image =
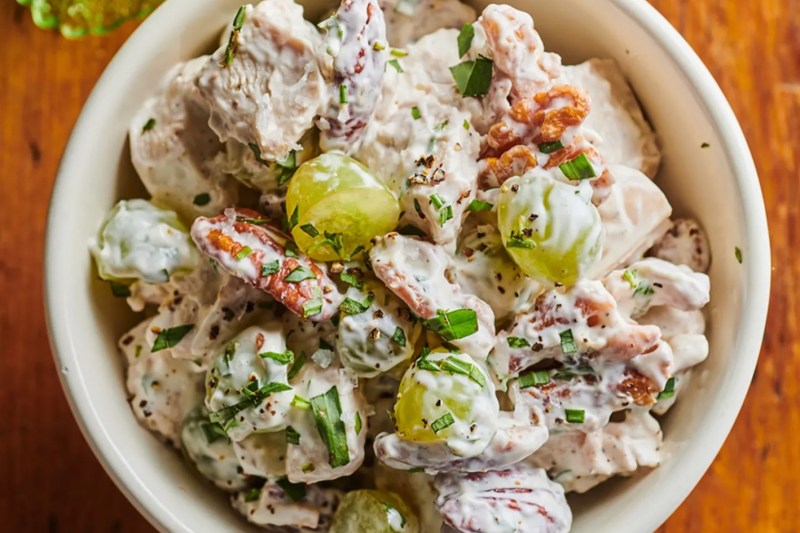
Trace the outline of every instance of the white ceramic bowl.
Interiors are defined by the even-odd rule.
[[[711,353],[692,389],[680,399],[663,426],[670,457],[661,467],[644,476],[607,484],[574,502],[574,531],[649,532],[663,522],[689,493],[717,454],[742,404],[752,376],[764,330],[770,277],[768,233],[761,192],[750,153],[731,109],[708,71],[679,34],[646,2],[629,0],[519,0],[511,3],[531,13],[548,49],[561,53],[566,64],[594,57],[613,57],[621,64],[659,135],[665,156],[659,182],[679,213],[697,216],[709,234],[712,251],[712,300],[709,308]],[[136,110],[155,89],[163,74],[176,62],[198,55],[212,47],[241,0],[168,0],[132,35],[100,79],[79,118],[63,158],[50,206],[46,251],[46,302],[52,346],[67,396],[89,444],[117,485],[149,520],[161,530],[198,532],[248,530],[246,523],[229,507],[225,497],[195,476],[175,452],[165,447],[137,423],[127,403],[121,362],[116,353],[115,341],[136,319],[110,296],[107,286],[97,281],[86,244],[107,211],[117,199],[143,194],[130,163],[125,132]],[[331,3],[307,0],[307,18],[319,16]],[[733,256],[736,245],[743,250],[745,264],[739,265]]]

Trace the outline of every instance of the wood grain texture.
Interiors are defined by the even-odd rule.
[[[58,161],[78,112],[103,68],[134,27],[130,24],[106,37],[73,42],[34,28],[26,11],[11,0],[0,3],[0,148],[0,211],[4,214],[0,235],[0,376],[0,407],[4,416],[0,444],[0,522],[4,531],[129,532],[152,531],[104,473],[77,429],[61,390],[48,346],[42,304],[42,251],[47,204]],[[800,335],[800,253],[800,150],[800,0],[653,0],[653,4],[677,27],[706,63],[728,96],[749,140],[761,178],[770,225],[774,271],[770,314],[761,359],[749,396],[731,434],[712,467],[689,498],[660,530],[665,533],[753,531],[764,532],[800,532],[800,443]]]

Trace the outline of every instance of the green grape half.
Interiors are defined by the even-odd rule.
[[[586,273],[599,258],[602,250],[603,231],[599,213],[590,200],[590,189],[575,186],[555,180],[544,171],[534,170],[520,177],[514,177],[505,182],[500,190],[497,201],[498,223],[504,246],[514,260],[527,275],[540,281],[570,285]]]
[[[396,427],[400,436],[407,440],[423,443],[443,442],[456,454],[463,456],[473,456],[483,451],[495,433],[499,407],[492,381],[482,366],[466,354],[449,352],[443,349],[438,349],[417,360],[404,375],[400,384],[394,411]]]
[[[194,270],[199,261],[199,255],[190,238],[186,229],[180,222],[175,212],[159,208],[147,201],[140,199],[119,201],[105,218],[91,247],[92,253],[96,261],[100,277],[109,280],[127,280],[136,279],[151,283],[160,283],[168,281],[172,273]]]
[[[330,529],[330,533],[420,533],[418,520],[409,507],[398,495],[392,492],[380,490],[355,490],[347,493],[340,503],[335,514]]]
[[[286,199],[287,214],[291,223],[298,222],[292,229],[292,234],[299,248],[313,259],[327,261],[350,258],[360,247],[368,248],[371,238],[390,232],[397,224],[400,212],[399,203],[392,192],[362,164],[343,154],[336,152],[328,152],[300,165],[289,183]]]

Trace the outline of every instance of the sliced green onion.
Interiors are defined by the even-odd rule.
[[[568,179],[575,180],[579,180],[592,178],[596,176],[596,173],[591,163],[585,153],[582,153],[571,160],[559,165],[560,169]]]
[[[421,112],[417,106],[413,106],[411,109],[411,114],[414,120],[417,120],[421,118]]]
[[[403,73],[404,71],[403,67],[401,65],[397,59],[393,59],[388,61],[388,64],[394,68],[398,73]]]
[[[291,425],[286,428],[286,443],[294,445],[299,445],[300,435]]]
[[[436,433],[454,424],[454,419],[452,415],[448,412],[436,420],[431,424],[431,429]]]
[[[432,194],[429,198],[430,203],[437,209],[441,208],[444,204],[444,202],[441,198],[441,197],[436,194]]]
[[[549,154],[559,150],[564,147],[561,141],[555,141],[551,142],[546,142],[538,144],[538,148],[541,152],[545,154]]]
[[[451,205],[447,205],[439,211],[439,221],[441,226],[444,226],[446,222],[452,219],[454,215],[453,213],[453,209]]]
[[[568,329],[559,333],[562,353],[566,354],[577,353],[577,346],[571,329]]]
[[[346,85],[343,84],[339,86],[339,100],[340,104],[344,104],[348,103],[348,90]]]
[[[354,428],[356,433],[356,435],[360,435],[360,432],[362,428],[362,420],[359,412],[356,412],[354,424]]]
[[[287,375],[287,379],[291,379],[295,377],[297,373],[301,370],[304,365],[306,360],[306,356],[304,352],[301,352],[299,356],[296,358],[294,363],[289,370]]]
[[[245,246],[234,255],[234,259],[237,261],[241,261],[243,259],[247,257],[252,253],[252,249],[248,246]]]
[[[290,406],[303,410],[311,410],[311,403],[306,399],[300,396],[295,395],[292,400]]]
[[[566,418],[567,422],[579,424],[584,422],[585,418],[585,411],[581,409],[565,409]]]
[[[543,385],[549,383],[550,379],[549,374],[545,369],[540,371],[535,371],[520,375],[518,382],[519,382],[520,389]]]
[[[298,283],[310,279],[316,279],[316,274],[308,268],[303,265],[299,265],[288,274],[284,277],[283,281],[293,283]]]
[[[164,349],[168,349],[175,346],[194,328],[194,324],[186,324],[166,329],[159,332],[150,351],[154,353]]]
[[[408,56],[408,52],[404,50],[398,49],[393,49],[389,52],[391,56],[400,58]]]
[[[491,210],[494,206],[492,203],[476,199],[473,199],[468,206],[467,210],[471,212],[480,212],[487,211]]]

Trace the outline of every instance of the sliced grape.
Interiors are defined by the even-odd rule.
[[[109,280],[124,280],[137,279],[150,283],[162,283],[167,281],[174,272],[193,270],[199,262],[199,256],[185,228],[180,222],[175,212],[159,208],[147,201],[140,199],[119,201],[107,215],[100,228],[96,239],[90,246],[96,261],[100,277]]]
[[[392,492],[380,490],[355,490],[347,493],[340,503],[332,522],[330,533],[416,533],[420,532],[418,520],[409,507],[398,495]]]
[[[299,248],[313,259],[324,261],[347,259],[358,251],[360,247],[368,248],[371,238],[390,232],[396,226],[399,216],[399,203],[393,194],[364,166],[352,158],[337,152],[328,152],[301,165],[289,183],[286,200],[287,212],[291,221],[297,209],[296,225],[292,228],[292,234]]]
[[[544,172],[535,170],[527,173],[523,176],[511,178],[502,185],[498,198],[498,224],[505,247],[514,260],[526,274],[539,281],[569,285],[585,274],[599,258],[602,248],[603,233],[599,213],[591,202],[591,190],[557,181]]]
[[[444,442],[454,453],[464,456],[476,455],[485,449],[495,432],[499,408],[492,381],[481,365],[466,354],[449,352],[443,349],[421,356],[405,374],[400,385],[394,411],[397,430],[402,438],[416,442]]]

